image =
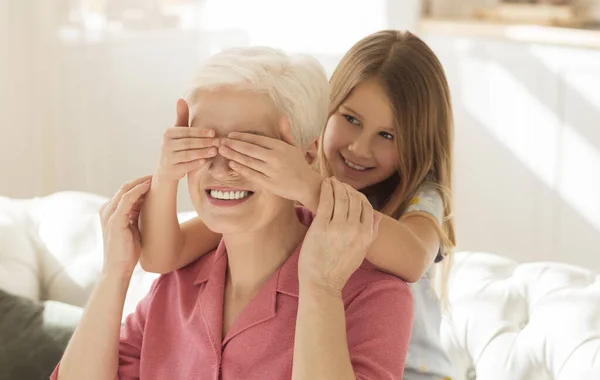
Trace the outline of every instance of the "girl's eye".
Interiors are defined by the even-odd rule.
[[[350,115],[344,114],[343,117],[350,123],[356,125],[360,125],[360,122],[354,117]]]
[[[385,139],[392,140],[394,139],[394,136],[391,134],[387,132],[380,132],[380,136],[384,137]]]

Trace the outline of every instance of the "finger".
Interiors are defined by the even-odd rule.
[[[375,223],[375,218],[377,217],[373,208],[366,198],[365,196],[361,201],[362,205],[362,209],[360,221],[363,225],[367,226],[372,228]]]
[[[315,219],[324,224],[328,223],[332,220],[334,209],[334,201],[333,188],[331,179],[328,178],[322,181],[319,203],[316,214]]]
[[[198,149],[182,151],[177,152],[173,152],[169,160],[172,160],[172,164],[176,165],[182,163],[188,162],[215,157],[217,154],[217,148],[214,147],[206,149]]]
[[[219,144],[219,140],[210,138],[182,138],[178,139],[173,139],[168,141],[169,150],[176,152],[188,150],[208,148],[213,147],[217,147]]]
[[[282,141],[286,142],[286,143],[296,147],[298,147],[298,144],[291,131],[289,119],[287,116],[283,116],[285,117],[282,117],[279,125],[279,130],[281,137]]]
[[[360,224],[361,220],[362,206],[362,201],[361,194],[349,185],[348,184],[344,184],[347,193],[349,198],[348,213],[347,220],[353,223]]]
[[[99,214],[102,216],[109,203],[109,201],[108,201],[104,203],[103,203],[100,208],[99,210]]]
[[[136,222],[141,212],[142,206],[145,200],[148,193],[145,193],[135,202],[129,215],[130,222]]]
[[[332,179],[334,199],[335,199],[333,215],[332,222],[346,223],[348,216],[349,200],[347,191],[343,184],[335,179]]]
[[[107,221],[105,211],[109,205],[110,204],[110,200],[109,200],[102,205],[99,210],[99,215],[101,223],[101,227],[102,225],[103,229]]]
[[[199,169],[201,167],[206,164],[206,159],[199,159],[201,160],[196,160],[188,162],[184,162],[176,164],[175,167],[176,171],[181,173],[182,172],[188,173],[195,170]]]
[[[268,162],[272,157],[272,149],[268,149],[256,144],[246,142],[241,140],[227,139],[222,139],[222,146],[229,148],[244,155],[260,160],[264,162]]]
[[[198,138],[213,138],[215,135],[215,131],[211,129],[191,127],[187,128],[177,127],[169,127],[164,132],[163,136],[168,139],[175,139]]]
[[[121,186],[119,190],[108,203],[104,210],[104,216],[102,217],[106,222],[115,211],[120,200],[123,195],[124,194],[132,189],[138,185],[146,182],[150,183],[153,175],[146,175],[148,176],[141,177],[136,179]]]
[[[257,159],[235,151],[227,147],[221,146],[218,150],[219,154],[228,159],[241,165],[259,172],[266,175],[268,175],[264,172],[268,169],[268,165],[263,161]]]
[[[130,214],[132,211],[134,206],[142,195],[146,194],[150,188],[150,182],[145,182],[140,184],[139,184],[134,187],[121,196],[115,211],[110,218],[110,224],[118,228],[124,228],[129,226]]]
[[[256,183],[262,187],[269,188],[270,183],[269,182],[270,178],[261,172],[258,171],[246,166],[234,161],[230,161],[228,165],[229,165],[232,170],[246,178]]]
[[[373,221],[374,219],[373,225],[373,227],[372,232],[373,230],[372,237],[374,241],[377,237],[379,232],[379,228],[382,218],[382,214],[378,212],[374,212],[373,214],[374,216]]]
[[[238,140],[257,145],[266,149],[274,149],[284,142],[276,138],[265,136],[260,135],[252,133],[236,132],[232,132],[228,134],[228,138],[231,139]]]
[[[176,109],[176,117],[175,126],[180,127],[189,127],[189,108],[187,102],[183,99],[179,99],[177,100]]]

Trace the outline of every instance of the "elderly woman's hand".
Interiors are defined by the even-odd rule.
[[[342,290],[349,278],[358,268],[365,258],[367,250],[376,237],[381,216],[375,212],[365,196],[348,185],[340,182],[335,179],[327,179],[323,181],[318,209],[315,218],[306,235],[299,258],[299,277],[300,285],[314,285],[338,292]]]
[[[139,215],[144,198],[150,187],[152,176],[148,175],[137,179],[122,186],[115,196],[101,208],[100,213],[104,245],[104,257],[103,274],[127,277],[131,275],[140,257],[141,249],[141,241],[138,226]]]

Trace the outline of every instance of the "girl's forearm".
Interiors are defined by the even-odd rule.
[[[381,271],[391,274],[409,283],[413,283],[419,280],[432,264],[440,246],[440,236],[432,221],[426,218],[418,216],[397,220],[383,214],[377,237],[369,249],[366,258]]]
[[[157,273],[165,273],[175,269],[183,249],[184,239],[182,231],[177,218],[177,192],[178,182],[169,179],[165,180],[155,177],[152,181],[151,188],[146,197],[140,217],[140,228],[142,236],[142,251],[140,259],[140,263],[144,270]]]
[[[321,190],[321,184],[324,178],[320,174],[316,173],[310,178],[306,179],[304,188],[302,189],[301,193],[295,201],[299,202],[311,212],[315,215],[318,207]]]
[[[431,265],[439,248],[439,234],[428,218],[414,217],[400,221],[381,213],[381,220],[377,237],[369,249],[366,258],[380,270],[393,275],[407,282],[412,283],[418,281]],[[311,213],[316,213],[319,202],[320,186],[323,178],[319,177],[306,180],[306,185],[299,200]]]

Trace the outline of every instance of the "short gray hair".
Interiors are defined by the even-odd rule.
[[[330,89],[325,71],[320,63],[313,57],[303,54],[288,54],[279,49],[267,47],[240,47],[226,50],[212,56],[203,64],[195,77],[187,100],[192,104],[199,91],[204,90],[214,91],[224,88],[255,91],[267,94],[273,104],[281,113],[289,118],[291,132],[301,148],[305,147],[318,138],[327,121]]]

